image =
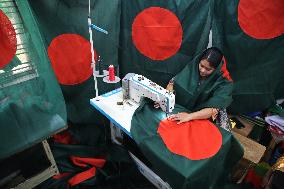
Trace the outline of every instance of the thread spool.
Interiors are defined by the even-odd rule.
[[[109,70],[109,77],[108,75],[109,79],[108,77],[109,81],[114,81],[115,79],[115,73],[114,66],[112,65],[110,65],[109,68],[108,72]]]
[[[120,80],[121,79],[117,76],[115,76],[115,69],[114,65],[109,65],[108,70],[109,71],[104,70],[109,73],[105,74],[108,75],[104,77],[103,80],[105,83],[118,83]]]
[[[108,70],[104,70],[104,67],[102,59],[99,55],[98,58],[98,59],[95,65],[96,65],[94,72],[94,75],[97,77],[104,77],[108,75]]]

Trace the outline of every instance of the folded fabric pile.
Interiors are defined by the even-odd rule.
[[[280,141],[283,141],[284,139],[284,117],[282,117],[278,115],[271,115],[273,116],[269,116],[265,117],[265,121],[269,124],[269,126],[268,128],[274,138]]]

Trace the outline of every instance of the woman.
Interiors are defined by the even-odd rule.
[[[169,117],[174,121],[167,120],[165,112],[153,108],[152,101],[145,100],[139,107],[133,115],[131,123],[131,135],[137,145],[143,154],[150,163],[152,170],[156,173],[173,188],[183,189],[192,188],[210,188],[219,189],[223,187],[231,169],[242,156],[242,148],[235,138],[225,130],[215,126],[206,119],[211,117],[215,117],[219,109],[226,108],[231,102],[232,82],[225,77],[227,73],[222,59],[223,55],[217,48],[209,48],[186,65],[184,69],[174,77],[174,81],[168,85],[167,89],[172,90],[174,85],[176,96],[176,103],[173,111],[175,114]],[[177,127],[175,122],[184,123]],[[203,119],[188,122],[186,122],[195,119]],[[226,166],[226,169],[221,168]]]
[[[223,56],[222,52],[216,47],[206,49],[199,57],[197,57],[194,62],[189,63],[174,79],[175,81],[176,99],[177,103],[183,106],[192,112],[183,112],[171,115],[170,119],[174,121],[178,121],[178,124],[189,121],[199,119],[207,119],[212,118],[213,122],[218,114],[219,109],[225,108],[231,103],[232,99],[231,95],[233,86],[230,77],[225,77],[224,73],[226,70],[224,63],[222,62]],[[168,84],[167,89],[172,90],[173,88],[173,80]]]

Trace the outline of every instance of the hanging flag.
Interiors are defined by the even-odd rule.
[[[102,124],[102,116],[91,107],[89,103],[89,99],[94,98],[96,94],[92,68],[91,65],[91,55],[88,28],[89,1],[80,1],[74,0],[62,1],[52,0],[48,1],[42,0],[29,0],[32,9],[33,9],[35,17],[38,21],[47,46],[48,55],[55,75],[61,87],[65,101],[67,110],[68,120],[75,124],[94,124],[98,125]],[[93,23],[108,31],[108,35],[93,29],[93,37],[95,53],[95,58],[100,55],[101,59],[101,66],[106,70],[110,64],[117,66],[118,62],[118,48],[119,28],[120,0],[104,1],[100,1],[90,0],[90,16]],[[114,88],[114,84],[105,85],[101,78],[98,78],[98,89],[99,94],[103,94]]]
[[[284,97],[284,76],[283,72],[284,68],[283,60],[284,56],[284,1],[280,0],[262,1],[260,4],[258,0],[233,0],[229,1],[215,0],[215,6],[214,16],[212,25],[213,37],[213,45],[222,47],[224,53],[227,60],[227,67],[234,82],[233,102],[230,108],[231,112],[236,113],[243,113],[255,111],[261,111],[269,107],[275,103],[275,100]]]
[[[122,1],[121,16],[120,45],[119,58],[120,70],[122,76],[130,72],[134,72],[144,75],[154,81],[164,85],[192,59],[196,53],[202,51],[207,47],[211,21],[210,1],[203,0],[199,1],[189,0],[154,1],[136,0],[138,1]]]

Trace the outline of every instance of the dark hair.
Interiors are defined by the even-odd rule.
[[[221,50],[216,47],[213,47],[206,49],[202,54],[200,61],[204,59],[205,59],[209,62],[211,67],[217,68],[221,61],[223,57],[223,54]]]

